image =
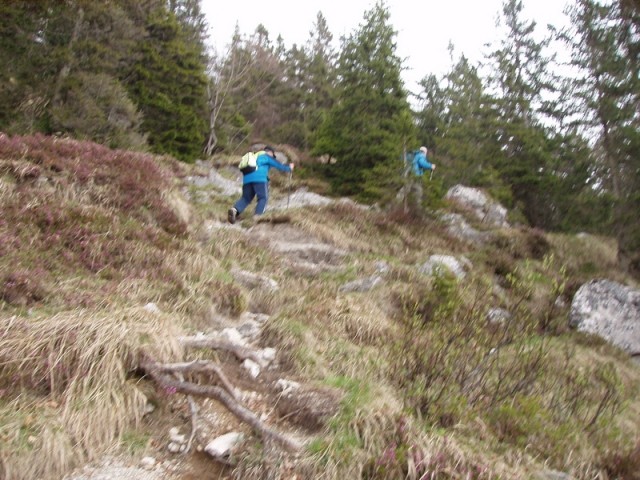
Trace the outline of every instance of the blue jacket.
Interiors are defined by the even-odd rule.
[[[428,160],[426,156],[422,151],[418,151],[414,156],[413,161],[413,173],[417,176],[422,176],[425,170],[431,170],[433,167],[431,163]]]
[[[257,169],[253,172],[243,176],[243,184],[256,183],[267,183],[269,180],[268,176],[270,168],[274,167],[279,170],[285,172],[291,172],[291,168],[287,165],[281,163],[276,160],[266,153],[263,153],[257,157],[256,162]]]

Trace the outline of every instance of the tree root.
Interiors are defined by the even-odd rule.
[[[142,361],[141,367],[151,378],[164,388],[170,388],[183,394],[215,399],[224,405],[236,418],[252,427],[264,439],[271,440],[290,452],[299,451],[302,447],[301,443],[271,428],[263,423],[255,413],[240,404],[235,393],[235,389],[217,366],[211,362],[201,361],[173,364],[161,364],[147,358]],[[213,372],[217,374],[225,388],[212,385],[201,385],[187,381],[174,379],[170,374],[181,373],[201,373],[204,372]]]
[[[217,350],[223,350],[231,353],[241,360],[249,359],[264,367],[264,360],[255,351],[245,347],[221,340],[209,337],[200,338],[198,337],[182,337],[178,340],[185,348],[207,348]]]

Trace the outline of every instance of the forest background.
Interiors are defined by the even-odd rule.
[[[640,171],[640,6],[632,0],[611,1],[577,0],[568,6],[570,26],[539,40],[536,23],[524,18],[521,0],[505,0],[500,16],[505,35],[492,45],[481,66],[453,53],[450,70],[442,76],[425,73],[418,92],[409,93],[400,76],[405,66],[396,49],[396,35],[387,6],[382,0],[365,12],[360,26],[333,47],[333,35],[320,11],[305,45],[286,48],[282,38],[272,39],[264,24],[248,35],[236,30],[223,55],[207,50],[207,25],[199,0],[117,0],[108,2],[46,1],[36,2],[4,2],[0,7],[0,131],[10,134],[64,135],[97,142],[112,147],[171,155],[187,163],[216,155],[237,154],[259,141],[295,147],[303,160],[325,158],[333,161],[305,162],[299,174],[329,181],[330,193],[382,204],[392,201],[403,184],[403,151],[428,144],[431,158],[439,167],[426,200],[435,206],[448,187],[456,183],[485,188],[511,210],[512,220],[548,230],[615,234],[620,266],[637,277],[640,273]],[[570,65],[561,65],[549,47],[552,39],[564,41],[571,54]]]

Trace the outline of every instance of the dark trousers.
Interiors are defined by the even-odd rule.
[[[266,208],[268,197],[268,183],[253,183],[243,184],[242,193],[242,197],[238,200],[234,206],[238,213],[242,213],[257,195],[257,203],[255,213],[257,215],[263,214]]]

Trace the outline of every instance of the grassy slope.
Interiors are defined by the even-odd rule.
[[[265,344],[275,345],[289,376],[343,391],[341,412],[322,430],[293,468],[308,478],[418,478],[425,473],[435,478],[527,478],[544,464],[582,478],[629,478],[640,466],[638,368],[613,348],[567,329],[568,300],[582,282],[600,276],[628,282],[615,268],[615,246],[607,239],[553,235],[525,229],[502,231],[490,245],[477,250],[449,238],[434,219],[361,210],[348,204],[289,211],[290,226],[349,252],[340,269],[313,276],[303,274],[236,231],[220,229],[212,238],[199,229],[202,220],[223,216],[230,199],[220,198],[194,205],[190,216],[176,205],[174,193],[189,168],[169,159],[109,150],[89,143],[40,137],[0,137],[0,413],[0,474],[7,478],[53,478],[108,448],[117,439],[154,435],[141,424],[143,394],[129,378],[143,350],[162,360],[181,355],[172,338],[209,325],[213,313],[236,315],[245,309],[273,315],[261,334]],[[469,257],[474,267],[464,281],[420,275],[415,268],[434,253]],[[233,266],[274,278],[281,286],[277,294],[251,296],[228,275]],[[283,469],[259,449],[236,469],[236,477],[284,476]],[[383,284],[368,293],[341,293],[338,288],[348,281],[375,274],[378,259],[390,265]],[[486,311],[495,306],[512,311],[512,318],[501,324],[486,322]],[[142,306],[154,301],[164,313],[151,316]],[[554,302],[560,294],[566,305]]]

